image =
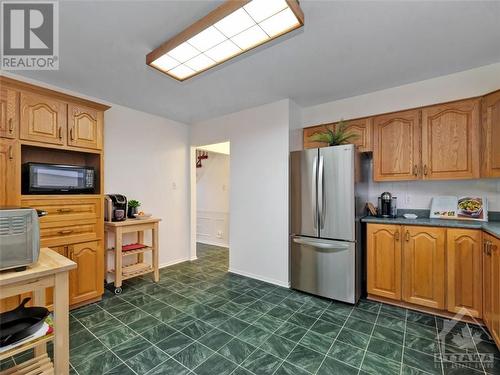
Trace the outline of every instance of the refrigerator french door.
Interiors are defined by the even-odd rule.
[[[356,239],[355,194],[355,150],[352,144],[292,152],[290,158],[291,171],[290,176],[290,210],[291,214],[290,261],[291,287],[313,294],[350,303],[356,303],[359,296],[360,273],[359,266],[359,257]]]

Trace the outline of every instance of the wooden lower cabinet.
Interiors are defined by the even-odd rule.
[[[484,233],[483,238],[483,319],[498,347],[500,347],[500,239]]]
[[[401,230],[400,225],[369,224],[367,234],[367,289],[369,294],[397,300],[401,300],[401,244],[400,240],[401,234]]]
[[[77,263],[77,269],[70,271],[70,305],[74,305],[80,303],[99,297],[103,294],[104,290],[104,264],[103,266],[104,256],[99,241],[92,241],[68,246],[68,257],[72,260]]]
[[[461,314],[462,313],[478,318],[482,317],[482,245],[481,240],[482,234],[480,230],[460,229],[447,229],[447,243],[446,250],[447,258],[446,262],[447,266],[447,308],[449,312]]]
[[[442,228],[411,226],[405,226],[404,232],[402,272],[403,278],[403,291],[402,295],[403,301],[436,309],[445,309],[445,251],[446,229]]]

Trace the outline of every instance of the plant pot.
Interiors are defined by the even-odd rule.
[[[136,217],[133,215],[138,213],[138,211],[137,207],[128,207],[128,210],[127,217],[132,219]]]

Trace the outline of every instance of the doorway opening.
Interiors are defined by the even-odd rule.
[[[192,186],[191,199],[193,204],[192,213],[195,217],[192,223],[194,248],[191,252],[191,258],[202,258],[216,262],[227,269],[229,254],[229,217],[230,213],[229,196],[230,168],[230,142],[223,142],[214,144],[192,147],[192,180],[196,186]]]

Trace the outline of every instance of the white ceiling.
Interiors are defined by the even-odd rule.
[[[16,72],[25,76],[112,102],[184,122],[190,123],[289,97],[303,107],[435,77],[500,61],[500,1],[447,2],[349,1],[301,1],[305,16],[305,27],[300,30],[184,82],[180,83],[145,65],[145,55],[153,49],[216,7],[221,1],[60,1],[60,71]]]

